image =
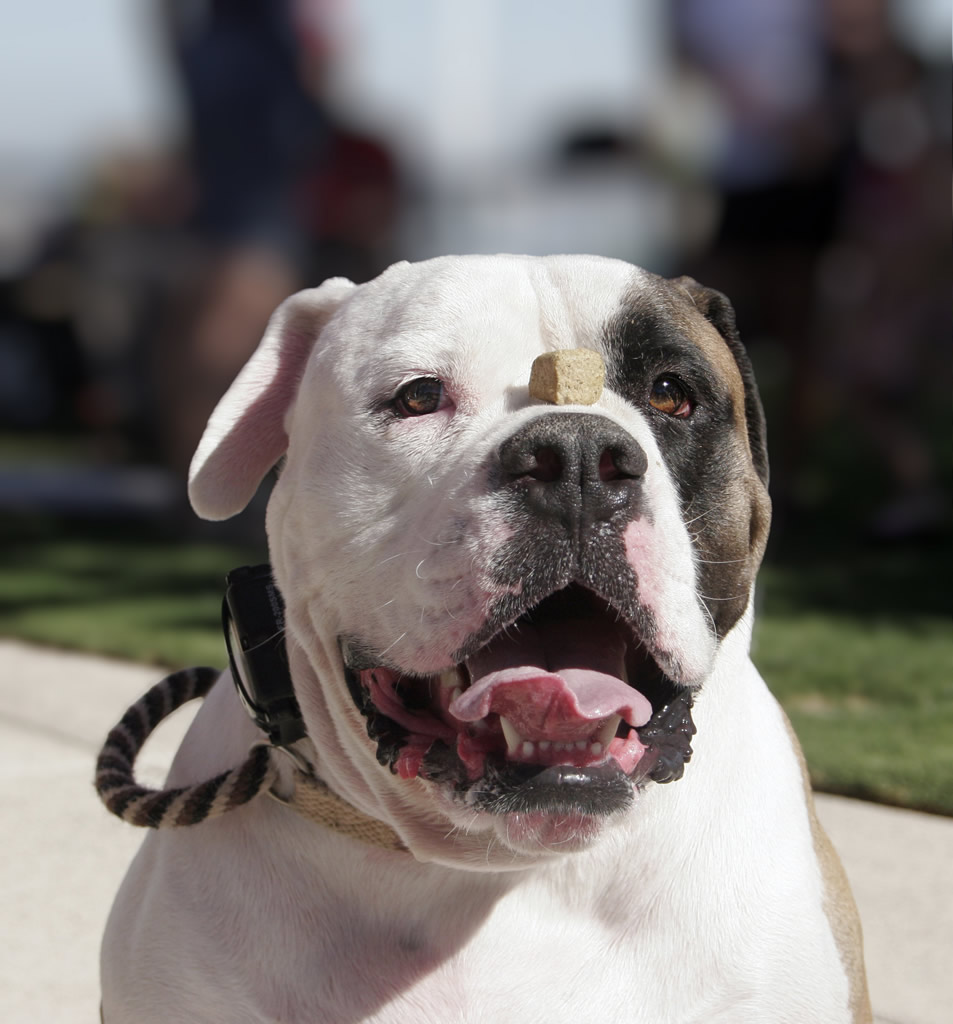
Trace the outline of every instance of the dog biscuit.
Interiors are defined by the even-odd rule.
[[[546,353],[536,358],[532,365],[528,392],[532,398],[552,404],[561,405],[573,404],[591,405],[598,401],[603,388],[605,371],[603,359],[599,353],[590,349],[579,348]]]

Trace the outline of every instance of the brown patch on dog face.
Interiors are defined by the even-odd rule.
[[[607,385],[644,412],[679,491],[683,517],[697,553],[699,591],[720,637],[736,623],[747,607],[751,585],[763,554],[770,521],[763,416],[750,364],[737,336],[732,309],[724,297],[686,278],[673,282],[652,277],[627,299],[622,310],[606,327]],[[675,418],[656,411],[646,399],[654,385],[662,378],[673,377],[691,394],[694,406],[691,416]]]
[[[747,432],[745,424],[745,401],[744,386],[738,365],[721,334],[706,317],[703,308],[699,308],[687,288],[678,287],[677,291],[688,296],[690,305],[678,300],[669,302],[672,320],[686,335],[692,339],[721,378],[725,388],[731,396],[735,415],[735,423],[739,433],[747,439]]]
[[[733,308],[725,295],[712,289],[704,287],[690,277],[683,276],[669,283],[679,291],[687,295],[694,307],[715,330],[734,362],[742,381],[747,436],[752,460],[759,477],[766,488],[768,481],[768,463],[767,458],[764,415],[752,367],[738,332]]]

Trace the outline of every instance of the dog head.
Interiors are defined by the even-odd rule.
[[[377,805],[365,790],[386,791],[443,823],[496,834],[512,852],[586,845],[641,787],[679,778],[690,752],[692,698],[710,673],[718,648],[748,606],[770,519],[763,415],[728,300],[688,278],[668,281],[618,261],[586,257],[451,257],[396,266],[365,286],[337,279],[291,297],[277,311],[258,350],[217,407],[193,461],[189,493],[198,514],[217,520],[241,511],[270,467],[285,457],[267,512],[274,574],[286,600],[297,696],[328,781],[361,806]],[[542,352],[594,349],[605,363],[605,384],[592,404],[556,405],[530,396],[530,367]]]

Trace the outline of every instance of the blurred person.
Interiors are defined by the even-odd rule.
[[[721,209],[709,250],[685,269],[732,295],[749,345],[770,340],[781,346],[789,379],[776,449],[780,468],[774,489],[780,516],[806,499],[797,486],[811,438],[848,404],[862,441],[871,448],[896,492],[897,510],[871,520],[874,533],[915,533],[938,512],[932,458],[909,399],[924,358],[926,338],[937,338],[948,321],[948,303],[935,284],[947,269],[947,239],[938,249],[938,228],[945,234],[946,214],[934,208],[945,188],[937,182],[950,172],[941,134],[930,122],[925,70],[891,33],[886,0],[727,0],[714,6],[701,0],[675,0],[672,28],[677,51],[711,82],[723,127],[712,161],[712,179],[720,195]]]
[[[340,123],[335,123],[327,158],[303,182],[304,213],[310,229],[319,242],[311,264],[311,282],[318,283],[330,276],[344,276],[361,283],[374,277],[393,261],[391,249],[399,195],[398,171],[391,153],[380,141]]]
[[[869,533],[880,540],[914,537],[949,528],[949,499],[939,484],[937,457],[929,436],[930,416],[947,403],[951,381],[948,347],[953,315],[949,295],[951,263],[948,218],[950,175],[949,69],[931,69],[900,41],[890,24],[887,0],[827,0],[825,9],[833,104],[843,127],[846,150],[843,193],[836,240],[823,252],[817,279],[816,380],[826,385],[826,407],[819,410],[826,423],[845,403],[884,472],[889,491],[868,520]]]
[[[20,393],[12,423],[32,429],[82,433],[90,442],[90,451],[109,460],[127,457],[148,435],[151,397],[143,357],[149,341],[149,326],[167,295],[179,249],[175,236],[189,202],[187,177],[176,155],[134,150],[111,153],[98,164],[68,210],[40,238],[35,255],[6,282],[0,316],[6,360],[3,390],[13,396]],[[10,422],[8,404],[0,398],[0,421]]]
[[[821,13],[815,0],[722,0],[717,5],[701,0],[675,0],[672,8],[674,43],[685,64],[706,77],[716,97],[719,136],[710,142],[710,172],[721,201],[709,254],[696,274],[732,296],[749,336],[770,336],[790,349],[800,345],[806,333],[810,307],[804,297],[810,290],[816,252],[833,237],[836,214],[838,166],[836,126],[825,103]]]
[[[201,246],[194,282],[181,297],[159,343],[159,374],[168,458],[173,468],[184,473],[213,405],[257,345],[271,312],[285,297],[305,284],[312,240],[300,208],[299,187],[305,174],[325,155],[329,132],[328,115],[311,91],[320,83],[320,62],[326,58],[310,22],[306,48],[295,20],[295,5],[289,0],[162,0],[165,19],[185,98],[196,199],[191,225]]]
[[[772,491],[780,534],[785,523],[803,444],[801,396],[808,393],[814,281],[819,254],[835,235],[842,161],[836,121],[826,102],[821,0],[726,0],[716,5],[699,0],[674,0],[672,25],[675,47],[686,66],[705,78],[713,92],[718,129],[710,145],[709,173],[717,198],[710,242],[688,258],[683,270],[732,296],[742,333],[755,359],[768,345],[780,354],[789,381],[780,416],[772,416],[769,401],[769,425],[775,435]]]

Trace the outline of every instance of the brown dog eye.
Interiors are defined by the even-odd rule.
[[[651,406],[664,414],[677,418],[688,418],[694,410],[694,404],[684,385],[674,376],[665,375],[656,379],[652,386],[649,398]]]
[[[418,378],[405,385],[397,394],[394,400],[394,407],[398,416],[405,418],[425,415],[438,411],[444,404],[444,385],[438,378]]]

